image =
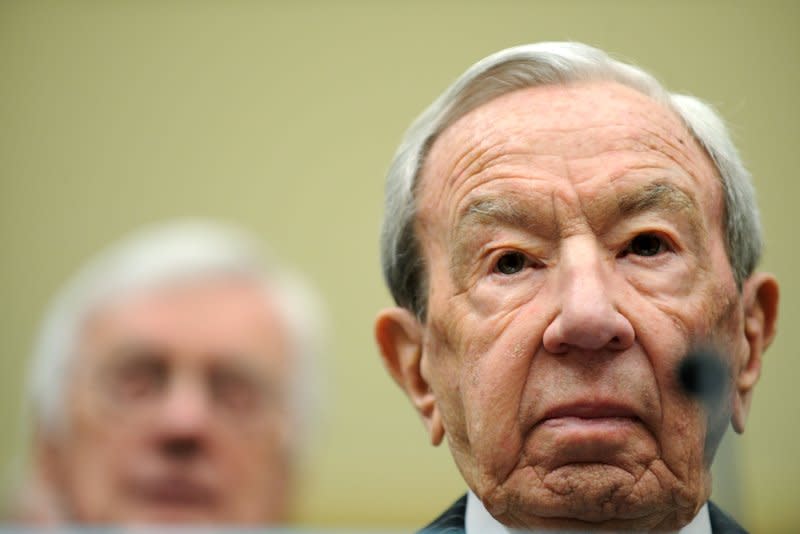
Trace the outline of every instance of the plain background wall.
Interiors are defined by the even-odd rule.
[[[301,525],[419,527],[461,494],[464,488],[446,448],[433,449],[409,403],[384,372],[371,334],[374,313],[391,302],[380,278],[377,242],[384,173],[401,135],[414,116],[472,62],[500,48],[531,41],[572,39],[594,44],[655,73],[668,87],[703,97],[721,109],[756,180],[768,246],[763,267],[778,274],[783,288],[779,338],[767,355],[746,435],[726,447],[726,487],[716,490],[734,514],[756,533],[786,530],[800,523],[795,487],[800,480],[798,403],[796,399],[799,345],[796,223],[800,129],[800,3],[793,1],[680,1],[558,1],[253,2],[1,2],[0,7],[0,251],[0,466],[11,478],[23,459],[19,418],[27,354],[46,300],[89,254],[138,225],[182,214],[218,217],[248,225],[284,258],[310,275],[328,302],[334,338],[328,366],[329,400],[295,518]]]

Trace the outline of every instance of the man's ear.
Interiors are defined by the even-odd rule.
[[[740,434],[744,431],[746,418],[750,408],[754,387],[760,376],[762,357],[763,352],[767,349],[775,336],[779,293],[777,281],[770,273],[756,273],[746,280],[742,291],[744,302],[744,334],[746,338],[748,350],[738,368],[738,374],[734,378],[734,402],[731,420],[734,430]]]
[[[32,497],[33,502],[23,502],[23,513],[31,513],[37,522],[47,523],[64,521],[68,517],[65,513],[64,503],[60,497],[64,492],[61,454],[57,439],[49,432],[44,432],[42,428],[38,427],[34,430],[31,450],[32,454],[30,470],[24,483],[23,491],[30,493],[22,498]]]
[[[375,324],[375,336],[381,352],[384,364],[391,375],[408,396],[420,415],[424,424],[430,435],[431,443],[435,446],[440,444],[444,436],[444,429],[434,394],[422,372],[423,344],[424,327],[413,313],[405,308],[395,307],[382,310],[377,316]]]

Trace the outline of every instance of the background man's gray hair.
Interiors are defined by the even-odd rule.
[[[76,358],[84,323],[90,314],[111,300],[141,291],[180,283],[211,280],[221,277],[238,276],[263,286],[265,302],[271,303],[288,324],[293,363],[290,407],[297,426],[293,444],[303,445],[302,439],[308,431],[319,400],[319,375],[315,371],[324,348],[324,337],[320,303],[308,285],[295,273],[283,268],[248,234],[238,227],[205,220],[186,219],[145,228],[102,251],[87,263],[54,297],[44,318],[32,356],[27,394],[34,426],[41,432],[49,433],[63,428],[66,423],[64,406],[72,364]]]
[[[668,93],[653,76],[638,68],[613,59],[601,50],[580,43],[568,42],[545,42],[506,49],[485,58],[468,69],[416,119],[406,133],[388,171],[385,194],[385,212],[381,235],[381,256],[384,278],[396,302],[424,319],[427,293],[425,268],[414,230],[415,212],[415,192],[423,162],[438,135],[462,116],[492,99],[522,88],[594,81],[614,81],[639,91],[676,112],[716,165],[724,192],[726,248],[735,278],[739,286],[754,271],[760,257],[762,242],[758,211],[750,178],[722,120],[709,105],[694,97]]]

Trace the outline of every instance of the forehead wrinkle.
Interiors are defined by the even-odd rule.
[[[643,128],[642,144],[648,149],[659,152],[671,160],[685,171],[693,176],[706,165],[710,165],[712,169],[716,168],[710,161],[705,151],[692,135],[686,129],[682,124],[680,131],[673,131],[663,126],[659,128],[657,124],[651,123]],[[694,176],[701,180],[702,176]]]
[[[522,154],[526,150],[521,146],[516,146],[507,138],[496,139],[496,136],[487,135],[478,139],[477,143],[466,143],[463,152],[453,161],[445,175],[454,182],[458,181],[462,176],[466,179],[483,173],[488,169],[502,161],[516,154]]]
[[[423,163],[419,178],[419,182],[424,184],[436,176],[447,183],[456,183],[462,178],[466,180],[473,176],[480,174],[494,162],[514,154],[524,153],[525,149],[524,145],[516,142],[515,138],[510,138],[506,133],[486,124],[481,127],[473,123],[472,117],[468,114],[444,130],[433,140]]]
[[[494,183],[500,180],[518,178],[523,176],[526,168],[531,166],[530,160],[532,156],[530,152],[521,147],[513,147],[509,145],[498,144],[485,152],[468,168],[457,174],[446,175],[445,181],[451,185],[443,189],[449,189],[449,198],[453,200],[451,209],[447,210],[456,221],[454,227],[458,225],[464,213],[458,207],[464,198],[469,196],[470,192],[484,184]]]
[[[451,126],[432,142],[432,146],[425,158],[415,186],[415,194],[418,205],[416,221],[424,227],[435,227],[444,224],[449,217],[442,219],[441,214],[452,211],[446,207],[449,200],[458,195],[462,187],[468,190],[473,182],[482,180],[485,170],[498,159],[503,160],[509,155],[505,149],[502,141],[490,141],[488,136],[482,137],[471,132],[468,137],[461,135],[454,137]],[[455,130],[460,134],[462,130]]]

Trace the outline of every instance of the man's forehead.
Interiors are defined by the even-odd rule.
[[[676,169],[699,180],[704,180],[716,174],[708,157],[680,119],[673,111],[638,91],[614,82],[593,82],[560,86],[544,86],[521,89],[497,98],[469,112],[444,130],[433,144],[422,169],[417,199],[422,212],[443,200],[449,190],[466,192],[483,181],[515,176],[532,168],[542,178],[567,178],[574,181],[604,179],[642,167],[660,167]]]
[[[217,354],[257,360],[284,360],[283,355],[288,352],[288,326],[278,308],[277,300],[262,283],[253,280],[220,277],[172,285],[159,286],[113,298],[94,309],[87,319],[82,330],[82,344],[109,348],[126,343],[158,345],[166,350],[185,352],[206,356]]]
[[[271,321],[277,314],[275,298],[264,283],[244,277],[213,274],[194,278],[189,276],[184,280],[167,281],[120,291],[99,302],[95,309],[100,313],[120,313],[144,319],[158,319],[161,313],[165,318],[184,319],[212,319],[215,325],[223,324],[227,321],[241,324],[245,318],[255,321]]]

